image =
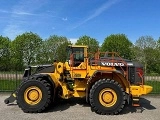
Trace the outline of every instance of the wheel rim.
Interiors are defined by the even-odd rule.
[[[117,100],[117,96],[116,92],[112,89],[108,88],[104,88],[106,89],[101,90],[99,94],[99,100],[102,105],[106,107],[112,107],[114,104],[115,106],[115,104]]]
[[[42,97],[42,92],[39,88],[35,86],[30,86],[32,87],[27,88],[24,93],[24,99],[26,102],[27,103],[31,105],[35,105],[39,103],[41,101]]]

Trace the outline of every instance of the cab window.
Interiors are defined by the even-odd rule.
[[[73,48],[74,60],[75,61],[84,62],[84,48]]]

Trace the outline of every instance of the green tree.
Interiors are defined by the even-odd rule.
[[[0,36],[0,71],[6,71],[10,69],[10,57],[11,59],[10,52],[10,44],[11,42],[9,38],[7,37]]]
[[[156,43],[156,49],[155,52],[156,50],[155,55],[156,60],[155,65],[153,68],[155,72],[159,75],[160,75],[160,36]]]
[[[47,39],[44,41],[43,40],[42,54],[43,54],[41,58],[42,63],[53,63],[54,59],[55,60],[63,62],[66,60],[66,55],[67,55],[66,51],[66,47],[70,44],[72,43],[67,39],[68,38],[61,36],[53,35],[51,36]]]
[[[101,47],[101,51],[104,52],[108,51],[109,52],[116,52],[122,57],[128,59],[132,59],[134,56],[131,48],[132,46],[132,44],[126,36],[127,35],[121,34],[111,34],[110,36],[106,37]]]
[[[12,63],[13,63],[15,68],[18,70],[22,70],[24,67],[25,66],[38,63],[40,51],[42,43],[42,39],[36,34],[31,32],[26,32],[21,35],[17,36],[14,41],[13,40],[11,45],[12,55]]]
[[[88,52],[93,53],[94,53],[98,50],[99,46],[99,42],[95,39],[85,35],[81,37],[80,37],[75,44],[76,45],[88,45],[89,49],[88,47]]]
[[[157,60],[156,55],[157,57],[156,52],[156,40],[155,40],[150,36],[142,36],[136,41],[135,46],[135,51],[134,51],[136,56],[136,60],[141,61],[139,62],[143,63],[145,69],[145,73],[148,74],[150,74],[156,71],[154,69],[155,66],[156,60],[157,62],[156,58]]]

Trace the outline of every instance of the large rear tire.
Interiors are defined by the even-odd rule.
[[[95,83],[90,90],[89,98],[92,109],[93,110],[97,113],[100,114],[118,114],[124,108],[125,102],[125,93],[123,89],[119,83],[114,80],[107,79],[103,79],[96,82]]]
[[[37,79],[39,80],[30,80],[23,82],[18,90],[17,99],[17,103],[18,105],[24,112],[35,113],[41,112],[47,108],[50,104],[52,99],[52,95],[51,86],[47,81],[42,79]]]

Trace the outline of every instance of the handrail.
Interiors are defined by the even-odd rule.
[[[128,81],[128,66],[126,62],[115,52],[99,52],[98,50],[98,52],[94,54],[93,53],[89,53],[88,52],[87,57],[88,58],[88,56],[91,56],[95,58],[91,61],[94,63],[95,63],[94,68],[95,69],[102,70],[102,66],[104,69],[104,66],[98,65],[98,61],[99,63],[106,62],[114,63],[113,64],[109,66],[112,67],[113,70],[115,67],[115,63],[123,63],[123,66],[119,65],[118,65],[123,72],[124,76]],[[73,72],[74,66],[74,61],[75,63],[74,59],[74,55],[77,54],[83,54],[81,53],[72,53],[70,56],[70,63],[71,61],[70,66],[70,70],[72,70]],[[89,65],[89,61],[90,63],[89,59],[88,59],[84,58],[83,58],[86,63],[85,64],[85,68],[87,69],[88,64],[91,68],[92,69],[93,69],[93,65]],[[110,57],[102,57],[103,53],[104,55],[106,54],[112,56]],[[80,60],[79,63],[81,63]],[[125,66],[125,68],[122,67]],[[84,57],[84,52],[83,55]]]
[[[123,72],[123,73],[127,80],[128,80],[128,64],[115,52],[99,52],[99,54],[98,58],[100,59],[91,60],[96,63],[100,62],[104,62],[119,63],[123,63],[124,66],[126,66],[126,68],[122,68],[124,67],[120,65],[119,66]],[[112,56],[110,57],[105,57],[107,58],[103,57],[102,60],[99,56],[102,56],[102,54],[106,54]],[[110,67],[114,68],[114,65],[110,65]],[[100,66],[100,69],[103,67],[105,66]],[[98,67],[98,64],[94,64],[97,65]],[[116,58],[117,56],[118,60]]]
[[[137,72],[137,73],[141,79],[141,84],[143,87],[144,83],[144,77],[139,73],[141,72]]]

